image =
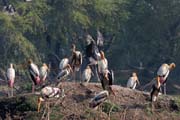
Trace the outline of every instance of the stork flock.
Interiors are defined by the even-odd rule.
[[[111,94],[115,96],[115,92],[113,90],[114,74],[113,70],[110,70],[108,66],[108,61],[103,50],[102,49],[103,41],[102,36],[99,32],[98,34],[102,37],[100,38],[102,39],[98,38],[97,43],[92,38],[90,35],[87,35],[87,44],[85,50],[85,56],[83,56],[82,52],[77,50],[76,45],[72,43],[71,50],[71,55],[72,56],[63,58],[60,62],[59,67],[60,72],[58,73],[56,79],[61,85],[62,81],[65,81],[70,76],[72,80],[75,80],[77,76],[76,77],[76,72],[80,72],[80,76],[81,82],[80,84],[84,86],[88,85],[88,84],[92,77],[96,75],[98,81],[99,80],[100,80],[102,87],[102,91],[95,96],[89,103],[89,107],[94,108],[95,108],[106,100],[107,100],[109,95]],[[175,69],[175,65],[174,63],[168,64],[165,63],[161,65],[157,71],[157,77],[155,78],[155,82],[152,86],[152,89],[150,93],[150,97],[152,102],[156,100],[162,89],[161,87],[163,87],[164,94],[166,94],[166,84],[168,76],[171,70]],[[32,84],[32,93],[36,92],[35,91],[36,86],[44,84],[47,78],[48,73],[49,69],[47,65],[43,63],[39,70],[38,67],[30,58],[28,61],[28,68],[29,74],[31,78]],[[38,102],[38,111],[40,111],[40,106],[41,102],[46,101],[50,98],[56,98],[63,97],[65,96],[64,91],[64,89],[60,88],[59,83],[56,87],[48,86],[43,87],[41,91],[41,97],[39,97]],[[13,88],[15,80],[15,69],[13,68],[13,64],[11,63],[9,68],[7,70],[7,74],[8,84],[11,90],[11,96],[13,96]],[[128,79],[127,83],[127,87],[131,89],[135,89],[137,84],[141,84],[137,76],[137,73],[133,72],[131,77]]]

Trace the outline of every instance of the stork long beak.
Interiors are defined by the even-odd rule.
[[[37,107],[38,114],[40,111],[41,102],[42,102],[45,100],[41,97],[39,97],[38,100],[38,109]]]

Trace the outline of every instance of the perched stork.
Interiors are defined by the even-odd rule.
[[[106,59],[103,51],[100,51],[100,60],[98,60],[98,72],[101,73],[105,73],[105,72],[108,68],[108,63],[107,59]]]
[[[128,88],[135,89],[136,85],[141,83],[139,81],[137,75],[135,72],[133,72],[131,77],[128,79],[127,86]]]
[[[171,63],[170,65],[163,63],[165,64],[162,64],[159,68],[157,72],[158,77],[160,78],[160,83],[163,85],[164,89],[163,91],[165,95],[166,93],[166,86],[167,78],[171,70],[173,70],[175,67],[176,66],[175,63]]]
[[[76,51],[76,47],[75,44],[72,44],[72,53],[71,64],[73,71],[79,71],[80,67],[82,63],[82,53],[80,51]]]
[[[158,76],[156,79],[156,83],[152,86],[152,90],[150,94],[151,98],[151,102],[155,102],[160,92],[160,85],[161,87],[160,79]]]
[[[37,111],[40,112],[41,103],[44,102],[46,103],[46,105],[43,116],[44,116],[45,112],[47,111],[47,116],[48,120],[49,120],[49,112],[50,114],[49,109],[50,106],[49,103],[50,100],[54,100],[55,98],[64,97],[65,95],[64,94],[64,90],[59,88],[47,86],[45,87],[41,90],[41,97],[38,98],[38,102],[37,106],[38,104]]]
[[[91,69],[89,65],[88,65],[84,71],[83,70],[82,78],[83,82],[88,83],[90,81],[91,77],[92,73],[93,74]]]
[[[76,50],[76,48],[75,44],[72,44],[72,54],[70,64],[72,68],[74,76],[73,74],[73,76],[75,81],[76,77],[76,73],[74,72],[79,71],[80,68],[82,64],[82,53],[81,52]]]
[[[60,71],[61,70],[64,69],[65,65],[66,67],[69,62],[69,59],[67,58],[63,58],[60,63],[59,66]]]
[[[32,80],[33,85],[32,83],[32,92],[34,93],[35,84],[36,85],[40,84],[40,77],[39,70],[36,64],[33,63],[31,59],[28,61],[29,67],[28,65],[28,69]]]
[[[68,63],[61,71],[58,75],[57,78],[59,80],[63,80],[64,79],[69,75],[71,75],[69,74],[73,72],[73,71],[70,65]]]
[[[105,101],[106,101],[109,95],[108,91],[104,90],[105,91],[102,91],[99,93],[90,101],[89,106],[91,108],[97,109],[99,105],[103,103]]]
[[[13,96],[13,90],[15,77],[15,71],[13,67],[13,65],[11,62],[10,66],[11,67],[7,69],[7,77],[9,85],[9,86],[11,89],[11,96]]]
[[[40,69],[39,74],[40,72],[40,77],[41,83],[44,83],[47,77],[48,71],[48,67],[44,62]]]

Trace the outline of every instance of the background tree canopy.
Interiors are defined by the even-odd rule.
[[[180,67],[178,67],[180,64],[179,60],[180,58],[180,14],[180,4],[179,0],[157,0],[159,1],[151,0],[33,0],[30,2],[24,2],[24,0],[5,0],[14,6],[16,11],[14,15],[9,14],[3,10],[4,4],[3,0],[0,2],[0,42],[1,46],[0,55],[0,69],[5,70],[10,62],[16,63],[16,67],[26,64],[26,59],[31,58],[40,65],[44,62],[51,63],[54,68],[58,67],[59,59],[63,58],[65,55],[69,55],[70,44],[75,43],[80,50],[84,50],[86,34],[91,34],[95,40],[97,37],[97,30],[100,30],[103,35],[105,40],[105,44],[104,48],[106,55],[109,60],[109,66],[116,72],[116,83],[123,83],[130,74],[126,75],[122,74],[122,70],[136,70],[144,83],[153,78],[156,73],[157,68],[164,62],[170,63],[171,62],[176,62],[177,68],[172,73],[170,77],[171,81],[169,82],[178,83]],[[26,69],[22,66],[21,73]]]

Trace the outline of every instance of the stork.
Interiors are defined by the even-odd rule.
[[[152,86],[152,90],[150,94],[151,98],[151,102],[155,102],[156,101],[158,96],[160,92],[160,85],[161,87],[160,78],[158,77],[156,77],[156,83]]]
[[[64,79],[69,75],[71,75],[69,74],[73,72],[73,71],[70,65],[68,63],[61,71],[58,75],[57,78],[59,80],[63,80]]]
[[[90,81],[91,77],[93,74],[91,69],[89,65],[88,65],[84,71],[83,70],[82,79],[85,83],[88,83]]]
[[[100,60],[98,60],[98,72],[101,74],[105,73],[106,69],[108,69],[108,63],[107,59],[106,59],[103,51],[100,51]]]
[[[136,85],[141,83],[139,81],[137,75],[135,72],[133,72],[131,77],[128,79],[127,86],[128,88],[135,89]]]
[[[76,48],[75,44],[72,44],[72,54],[70,63],[73,71],[74,73],[74,80],[76,78],[75,73],[77,70],[78,72],[82,64],[82,53],[81,52],[76,50]]]
[[[89,107],[95,109],[97,109],[99,105],[100,105],[105,101],[106,101],[109,95],[108,91],[104,90],[105,91],[102,91],[99,93],[93,98],[91,100],[89,104]]]
[[[32,93],[34,93],[34,91],[35,85],[39,85],[40,83],[40,77],[39,70],[36,64],[35,65],[31,59],[29,61],[28,59],[28,64],[29,64],[28,68],[32,81]]]
[[[47,110],[47,119],[49,120],[49,115],[50,111],[49,113],[50,108],[48,107],[50,107],[49,104],[50,100],[54,100],[56,98],[58,99],[60,97],[65,97],[64,92],[64,90],[59,88],[49,86],[45,86],[47,87],[42,88],[41,92],[41,96],[38,98],[37,111],[40,112],[41,104],[43,102],[47,103],[46,104],[46,105],[43,115],[43,117],[45,113]]]
[[[44,83],[47,77],[48,71],[48,67],[44,62],[40,69],[39,74],[40,72],[40,77],[41,83]]]
[[[59,69],[61,70],[64,69],[65,66],[69,63],[69,59],[65,57],[65,58],[62,59],[59,65]]]
[[[162,85],[164,89],[163,91],[166,96],[166,86],[167,78],[170,72],[171,71],[176,67],[175,63],[172,63],[168,65],[169,64],[163,63],[165,64],[162,64],[159,68],[157,72],[158,77],[160,78],[160,82]]]
[[[15,71],[13,67],[13,65],[11,62],[10,66],[11,67],[7,69],[7,77],[9,85],[9,86],[11,89],[11,96],[13,96],[13,90],[15,77]]]

